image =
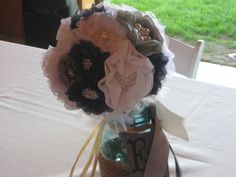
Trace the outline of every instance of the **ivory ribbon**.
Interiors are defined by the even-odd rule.
[[[94,177],[96,170],[98,158],[98,156],[100,148],[102,136],[102,133],[107,119],[105,116],[101,121],[93,130],[90,134],[89,136],[82,147],[74,163],[70,172],[70,176],[68,177],[73,177],[74,175],[74,171],[77,164],[80,158],[90,141],[96,136],[96,138],[91,152],[88,160],[80,176],[81,177],[85,177],[89,167],[93,159],[94,159],[93,167],[91,172],[90,177]]]
[[[188,135],[186,130],[184,126],[184,118],[178,115],[174,112],[167,108],[161,101],[157,99],[156,102],[157,111],[156,112],[157,116],[161,123],[161,127],[165,130],[173,135],[174,135],[187,141],[188,141]]]

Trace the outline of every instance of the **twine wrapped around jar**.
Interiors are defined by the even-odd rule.
[[[99,154],[98,160],[100,164],[100,172],[102,177],[130,177],[129,170],[130,172],[130,169],[128,163],[122,163],[113,161],[105,157],[101,150]]]

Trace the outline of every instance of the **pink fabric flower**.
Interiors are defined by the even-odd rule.
[[[76,37],[75,32],[75,30],[71,30],[70,26],[71,20],[70,16],[69,18],[63,19],[61,20],[61,24],[57,32],[56,41],[57,39],[57,44],[56,49],[58,49],[60,53],[62,53],[64,54],[69,52],[73,44],[77,43],[79,41]]]
[[[106,104],[110,107],[115,111],[120,111],[122,112],[131,110],[135,104],[136,104],[144,97],[149,93],[152,88],[153,84],[153,66],[149,60],[149,59],[137,52],[133,45],[128,40],[124,40],[121,48],[107,59],[105,62],[105,77],[98,84],[99,88],[105,93]]]
[[[61,25],[57,33],[57,37],[56,38],[58,42],[57,41],[57,46],[54,48],[49,48],[44,57],[43,63],[42,67],[45,75],[48,79],[53,94],[57,96],[57,99],[62,101],[67,109],[73,110],[78,108],[75,103],[68,100],[67,95],[64,93],[67,91],[67,87],[61,81],[58,69],[58,64],[62,56],[69,52],[70,49],[73,44],[76,43],[77,39],[73,32],[70,28],[70,18],[66,18],[68,19],[64,19],[61,21]]]

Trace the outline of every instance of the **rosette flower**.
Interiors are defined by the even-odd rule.
[[[139,102],[143,98],[148,95],[151,90],[153,86],[153,66],[149,59],[138,52],[130,42],[127,40],[123,42],[122,48],[108,58],[105,62],[105,77],[99,83],[99,88],[105,93],[106,104],[110,107],[115,111],[120,112],[128,111],[132,109],[135,104]]]
[[[153,22],[151,17],[142,13],[138,11],[131,11],[133,12],[118,10],[117,13],[117,19],[123,26],[126,30],[126,34],[135,47],[137,51],[146,56],[149,56],[155,53],[158,53],[162,51],[163,39],[161,34],[157,27],[156,27],[154,22]]]
[[[105,103],[105,99],[104,95],[101,90],[97,87],[98,81],[102,79],[105,75],[104,68],[104,63],[105,59],[110,55],[107,53],[101,52],[99,48],[95,47],[91,42],[85,41],[80,41],[80,43],[73,45],[70,51],[66,56],[62,57],[60,62],[58,66],[59,70],[59,74],[62,82],[68,87],[66,94],[69,100],[76,103],[78,107],[83,109],[85,112],[89,113],[100,114],[105,111],[109,110]]]

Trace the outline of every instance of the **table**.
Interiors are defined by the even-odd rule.
[[[41,69],[41,63],[45,50],[17,44],[0,41],[0,177],[67,177],[75,158],[83,143],[86,139],[89,133],[98,122],[96,119],[89,117],[80,111],[68,111],[64,109],[63,103],[59,102],[51,92]],[[183,177],[216,177],[220,176],[229,177],[236,177],[236,90],[207,84],[174,75],[173,78],[167,81],[159,95],[159,99],[171,110],[185,118],[185,126],[188,132],[189,138],[188,142],[168,134],[168,138],[176,154],[183,172]],[[171,176],[174,176],[174,162],[170,156],[170,170]],[[83,156],[77,170],[81,170],[87,157]],[[99,177],[98,171],[96,176]]]

